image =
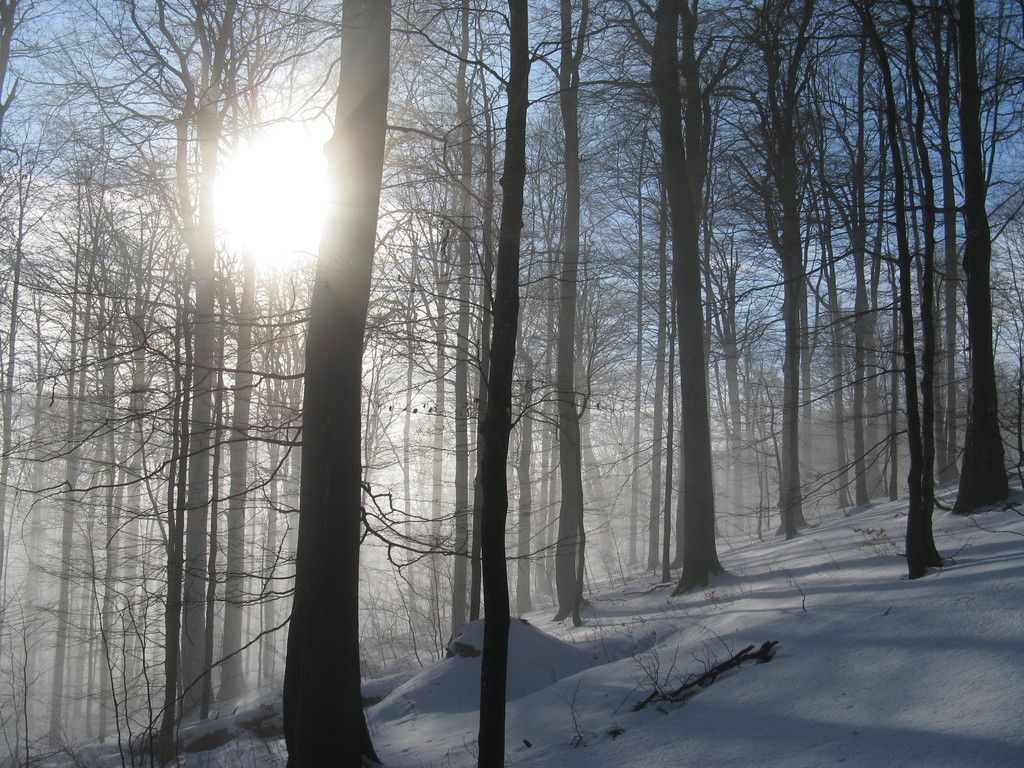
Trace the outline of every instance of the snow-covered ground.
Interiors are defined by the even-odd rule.
[[[557,626],[544,615],[527,616],[532,625],[587,653],[593,666],[576,674],[552,674],[558,681],[508,702],[508,763],[526,766],[643,766],[649,768],[731,766],[1024,766],[1024,515],[1013,509],[962,519],[940,511],[934,520],[937,542],[949,565],[922,580],[908,581],[900,556],[905,521],[903,504],[885,504],[825,522],[789,543],[775,540],[721,552],[727,572],[703,592],[675,598],[652,577],[641,577],[593,598],[584,627]],[[464,705],[438,707],[425,687],[422,699],[402,709],[389,699],[369,711],[376,746],[385,764],[400,766],[472,765],[476,721],[474,696],[463,696]],[[776,658],[769,664],[748,664],[727,674],[682,705],[660,705],[633,712],[633,705],[655,687],[676,688],[684,677],[751,644],[779,640]],[[516,647],[509,681],[528,675],[544,654],[537,648]],[[429,669],[391,695],[412,700],[417,681],[438,675]],[[454,678],[456,663],[466,667],[476,659],[442,661]],[[512,640],[536,642],[521,631]]]
[[[935,537],[948,566],[914,582],[907,581],[902,557],[905,506],[885,503],[855,512],[839,512],[789,543],[775,539],[720,551],[726,572],[704,591],[676,598],[651,575],[642,575],[593,596],[582,628],[552,624],[549,610],[512,623],[507,741],[508,765],[606,767],[821,766],[1024,766],[1024,506],[963,518],[936,511]],[[375,745],[386,766],[475,766],[479,656],[451,657],[411,677],[394,678],[391,694],[367,710]],[[666,690],[748,645],[778,640],[777,654],[769,664],[749,663],[724,675],[683,704],[653,704],[636,713],[632,707],[656,686]],[[226,747],[189,757],[191,766],[282,766],[283,745],[246,734]],[[469,625],[461,642],[479,648],[480,625]]]

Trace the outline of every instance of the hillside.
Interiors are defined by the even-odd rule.
[[[792,542],[775,541],[723,548],[722,559],[729,571],[703,592],[670,599],[671,588],[644,574],[592,596],[583,628],[552,624],[544,610],[512,624],[507,735],[510,766],[665,766],[904,766],[1018,766],[1024,764],[1024,657],[1024,514],[1012,507],[965,519],[938,511],[934,530],[948,566],[920,581],[908,582],[900,556],[905,511],[900,503],[884,503],[867,510],[836,513]],[[367,710],[378,755],[390,766],[473,766],[479,665],[480,623],[473,623],[459,640],[463,652],[415,674],[398,675],[365,687],[384,699]],[[283,744],[226,722],[201,726],[204,733],[227,727],[233,741],[216,749],[182,756],[187,766],[283,766]],[[779,643],[771,663],[749,663],[726,673],[683,704],[656,702],[636,713],[632,708],[657,686],[666,691],[746,646],[769,640]]]

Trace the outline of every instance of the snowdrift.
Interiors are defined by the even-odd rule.
[[[371,716],[376,723],[400,720],[410,716],[437,713],[475,712],[479,704],[480,688],[480,653],[483,646],[483,620],[468,623],[449,646],[449,657],[423,670],[390,693],[382,702],[371,709]],[[596,663],[592,655],[542,631],[521,619],[514,619],[510,622],[507,699],[512,701],[535,692],[589,668]]]

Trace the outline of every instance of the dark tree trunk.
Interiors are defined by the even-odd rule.
[[[629,523],[628,560],[630,566],[637,565],[639,506],[640,428],[641,416],[643,370],[643,338],[644,334],[643,313],[643,283],[644,237],[642,194],[638,194],[638,233],[637,266],[637,289],[635,327],[634,399],[633,408],[631,487]],[[644,159],[641,154],[641,168]]]
[[[767,169],[774,187],[774,195],[767,190],[763,196],[769,235],[781,261],[783,282],[782,316],[784,332],[781,471],[779,489],[780,531],[790,540],[806,523],[803,517],[800,457],[801,355],[805,350],[801,313],[806,310],[806,281],[802,243],[800,169],[797,157],[799,143],[798,122],[800,92],[803,87],[810,36],[809,30],[814,8],[814,0],[803,0],[796,9],[786,4],[766,5],[762,12],[760,45],[766,76],[765,106],[761,130],[764,136]],[[792,38],[782,32],[794,24]]]
[[[957,406],[958,401],[957,358],[958,288],[959,266],[957,260],[957,206],[953,164],[953,148],[950,136],[950,120],[952,111],[951,84],[953,78],[952,61],[956,44],[956,22],[951,13],[936,14],[935,47],[938,63],[936,81],[940,164],[942,181],[943,233],[943,325],[944,385],[945,399],[941,422],[937,425],[941,447],[939,455],[939,480],[943,483],[957,478],[958,451]],[[948,30],[944,45],[942,38],[943,26]]]
[[[242,622],[244,613],[245,569],[244,557],[245,541],[245,514],[248,486],[248,436],[253,386],[252,357],[253,324],[255,320],[255,263],[251,254],[245,254],[243,282],[237,333],[237,354],[232,421],[233,435],[229,450],[229,498],[227,510],[225,600],[222,648],[221,685],[218,698],[224,700],[236,697],[245,691],[246,685],[242,664]]]
[[[878,59],[883,80],[887,137],[891,156],[894,187],[894,208],[897,245],[898,290],[898,302],[901,330],[903,374],[909,458],[908,481],[909,496],[906,543],[909,578],[914,579],[925,575],[928,564],[922,536],[924,511],[923,498],[926,492],[922,484],[923,474],[923,452],[918,393],[912,286],[913,258],[908,240],[905,177],[904,166],[898,130],[899,115],[897,110],[888,55],[883,42],[875,27],[870,8],[863,11],[868,34]]]
[[[510,67],[507,86],[508,104],[505,125],[505,157],[501,184],[503,189],[493,305],[493,327],[488,382],[488,401],[481,431],[482,442],[480,467],[482,514],[481,546],[485,611],[484,638],[481,663],[481,685],[478,740],[478,765],[482,768],[496,768],[505,764],[505,721],[509,615],[505,531],[508,503],[506,466],[511,425],[511,395],[519,310],[519,266],[526,163],[526,126],[530,61],[528,43],[528,13],[526,0],[509,0],[510,44]]]
[[[672,226],[672,290],[676,305],[676,329],[682,390],[683,443],[682,447],[683,483],[679,501],[684,510],[683,571],[674,594],[708,583],[709,574],[722,571],[715,546],[715,495],[711,456],[711,430],[708,411],[708,389],[700,291],[700,256],[692,181],[682,129],[682,109],[676,65],[679,55],[676,39],[680,13],[686,13],[689,20],[684,27],[684,56],[691,68],[696,66],[692,48],[695,20],[678,0],[660,0],[655,11],[656,26],[650,76],[658,106],[660,133],[662,137],[662,173],[668,195],[669,215]],[[691,94],[697,80],[691,73],[686,81]]]
[[[663,185],[659,209],[659,245],[658,324],[656,346],[653,438],[652,457],[650,514],[649,519],[650,533],[647,570],[656,571],[659,563],[659,521],[662,503],[662,455],[665,442],[664,403],[666,386],[665,363],[665,346],[669,297],[667,284],[668,270],[667,242],[668,238],[668,212]],[[671,372],[668,377],[670,399],[672,376]],[[667,464],[664,472],[669,476],[670,472]],[[670,494],[667,485],[664,493]],[[667,431],[671,435],[671,424]]]
[[[322,238],[306,343],[299,528],[293,606],[287,648],[283,709],[289,768],[354,767],[377,761],[361,706],[358,589],[361,515],[361,370],[382,175],[388,99],[391,6],[389,0],[345,0],[343,7],[341,74],[334,135],[326,148],[331,196]]]
[[[984,160],[982,154],[981,99],[977,60],[974,0],[958,0],[960,25],[958,39],[960,98],[959,103],[961,144],[963,160],[963,205],[965,224],[965,244],[963,264],[967,277],[967,303],[968,339],[970,350],[971,405],[966,434],[958,495],[953,512],[968,515],[981,507],[1004,500],[1009,494],[999,422],[993,350],[991,290],[990,286],[991,236],[986,206],[986,186]]]
[[[469,105],[469,83],[467,72],[469,49],[469,0],[463,0],[460,9],[460,54],[456,82],[456,107],[459,124],[459,174],[455,195],[459,205],[457,242],[458,246],[458,305],[454,385],[455,389],[455,513],[457,518],[468,518],[470,511],[469,488],[469,349],[471,264],[472,250],[471,230],[472,180],[472,124]],[[479,559],[479,521],[478,504],[474,503],[473,514],[469,620],[479,619],[480,564]]]
[[[189,441],[188,484],[185,524],[185,556],[181,637],[182,712],[188,712],[199,706],[202,695],[206,653],[205,607],[208,540],[213,423],[213,396],[216,379],[216,359],[223,329],[216,315],[216,234],[214,212],[215,184],[222,125],[219,105],[212,94],[203,99],[197,114],[197,131],[200,159],[197,227],[188,235],[194,278],[194,358],[192,392],[192,422]]]
[[[673,486],[674,448],[674,438],[675,364],[675,342],[676,338],[675,313],[675,301],[673,296],[670,302],[671,307],[670,318],[670,329],[668,335],[669,349],[667,370],[668,374],[666,431],[667,435],[665,457],[665,481],[663,511],[663,530],[661,566],[663,583],[668,583],[672,581],[670,552],[672,527],[671,507]]]
[[[531,595],[531,562],[530,553],[533,533],[532,520],[533,507],[531,470],[533,450],[533,420],[526,409],[530,409],[533,395],[532,371],[529,371],[523,389],[523,413],[520,418],[521,434],[521,445],[517,472],[519,485],[519,498],[516,599],[516,610],[519,615],[532,610]]]
[[[869,322],[867,256],[867,226],[865,170],[866,159],[865,144],[865,77],[866,41],[861,41],[858,58],[857,93],[857,123],[854,155],[851,171],[852,190],[851,188],[850,245],[854,261],[855,282],[854,327],[854,374],[852,400],[855,505],[865,506],[871,501],[868,486],[868,450],[875,447],[866,445],[865,432],[865,384],[867,352],[869,341]]]
[[[167,590],[164,602],[164,676],[163,707],[159,736],[159,748],[165,757],[174,750],[180,654],[179,640],[181,623],[184,541],[184,502],[187,483],[188,435],[191,397],[190,386],[192,379],[192,348],[189,334],[181,332],[180,327],[176,329],[175,348],[175,370],[184,372],[176,381],[176,420],[173,437],[172,458],[168,480],[167,507]],[[184,344],[184,361],[182,361],[182,344]]]
[[[555,621],[563,620],[574,613],[580,589],[577,582],[578,560],[582,555],[579,533],[584,512],[581,457],[580,416],[574,379],[576,322],[580,241],[580,187],[578,101],[579,69],[588,12],[588,0],[584,0],[578,35],[573,35],[572,0],[560,0],[561,59],[558,72],[560,89],[559,98],[564,136],[564,161],[566,190],[562,266],[559,282],[558,341],[557,349],[556,378],[561,496],[555,559],[557,606]]]
[[[920,302],[922,345],[921,400],[922,418],[921,513],[914,522],[916,526],[912,531],[908,517],[907,544],[908,559],[912,548],[924,567],[941,567],[943,563],[935,546],[932,526],[935,498],[934,494],[936,445],[934,432],[936,411],[934,392],[935,349],[934,293],[935,277],[934,272],[936,219],[934,185],[925,128],[926,120],[925,86],[919,71],[914,30],[916,15],[915,5],[908,0],[907,5],[909,13],[906,30],[907,54],[915,104],[913,130],[913,138],[921,180],[920,208],[922,213],[921,287]]]
[[[683,57],[689,94],[698,80],[694,50],[695,16],[677,0],[660,0],[655,13],[656,27],[651,69],[651,81],[659,107],[663,182],[667,191],[672,237],[672,288],[676,306],[676,332],[681,373],[683,438],[682,452],[684,468],[681,502],[684,508],[684,528],[683,570],[675,594],[707,583],[709,575],[723,570],[716,553],[714,500],[702,303],[697,211],[693,192],[691,166],[695,160],[692,140],[684,144],[682,129],[682,109],[676,63],[678,59],[677,35],[680,13],[684,14]],[[694,105],[692,98],[687,107],[692,112]]]

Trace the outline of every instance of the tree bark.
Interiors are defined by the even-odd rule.
[[[912,134],[921,180],[922,247],[920,255],[920,305],[922,344],[922,368],[920,381],[922,421],[921,513],[913,522],[908,517],[907,540],[908,563],[912,551],[917,561],[916,568],[921,572],[928,567],[941,567],[943,562],[935,546],[932,525],[935,498],[934,494],[936,445],[934,431],[937,407],[934,394],[935,348],[934,294],[935,278],[934,274],[936,218],[934,184],[925,127],[927,116],[925,97],[925,86],[919,71],[917,45],[914,30],[917,14],[916,7],[910,0],[906,0],[909,17],[906,24],[907,57],[914,98],[914,116]],[[911,530],[911,521],[916,526]]]
[[[519,266],[526,166],[526,127],[529,75],[528,9],[526,0],[509,0],[510,46],[510,66],[507,84],[508,103],[505,124],[505,157],[501,184],[503,189],[493,306],[493,325],[488,382],[488,401],[481,430],[481,457],[480,466],[482,513],[481,547],[485,609],[484,638],[481,662],[481,685],[478,740],[478,767],[493,768],[504,765],[507,656],[508,652],[509,605],[505,544],[505,528],[508,506],[506,467],[511,426],[512,390],[519,308]]]
[[[252,358],[253,324],[255,320],[255,263],[251,253],[244,253],[243,258],[243,283],[237,333],[237,351],[232,420],[232,440],[229,450],[229,499],[227,512],[225,598],[221,673],[220,700],[228,700],[240,695],[247,689],[242,664],[242,623],[244,610],[245,570],[244,554],[248,481],[248,437],[253,389]]]
[[[901,330],[903,374],[909,460],[908,475],[907,562],[910,579],[924,576],[928,565],[920,536],[924,526],[923,450],[919,406],[912,287],[912,274],[913,260],[908,240],[907,223],[905,175],[898,131],[899,120],[887,51],[875,27],[869,7],[861,11],[864,15],[867,31],[880,65],[884,89],[886,129],[891,156],[894,187],[894,209],[897,246],[898,288],[898,302]]]
[[[576,323],[580,245],[580,178],[578,109],[579,67],[583,52],[590,0],[583,0],[578,30],[574,35],[571,0],[560,0],[560,29],[559,100],[564,136],[565,201],[562,269],[559,279],[558,332],[556,372],[556,391],[558,407],[558,431],[561,492],[555,560],[558,606],[554,621],[560,621],[575,613],[580,586],[577,582],[578,558],[582,557],[579,532],[584,509],[581,450],[580,413],[574,379]]]
[[[702,301],[697,211],[692,187],[691,166],[695,161],[692,135],[684,145],[682,126],[682,109],[676,63],[679,59],[677,36],[680,13],[683,17],[683,65],[691,101],[686,105],[691,114],[694,107],[692,94],[699,79],[693,41],[697,22],[695,14],[679,0],[659,0],[655,13],[656,27],[651,69],[651,80],[659,108],[663,183],[666,187],[672,235],[672,289],[675,302],[677,343],[681,373],[683,438],[682,459],[684,467],[680,500],[684,510],[683,570],[674,595],[707,583],[710,575],[724,570],[718,560],[715,541],[715,518]]]
[[[658,323],[656,345],[654,411],[651,481],[651,495],[649,519],[650,532],[647,570],[656,571],[659,563],[659,521],[662,503],[662,466],[666,429],[664,420],[666,380],[665,367],[665,346],[668,317],[669,294],[668,289],[668,206],[663,185],[659,185],[661,189],[659,213]],[[668,485],[670,473],[667,463],[665,467],[666,479],[665,494],[671,495]],[[670,399],[672,391],[673,373],[668,375]],[[670,436],[672,428],[669,424],[667,431]],[[671,462],[667,456],[664,461]]]
[[[377,761],[363,713],[360,686],[359,622],[359,546],[361,522],[361,372],[382,175],[387,117],[390,52],[391,4],[386,0],[345,0],[342,13],[341,72],[334,135],[327,146],[330,202],[323,232],[306,342],[300,516],[293,605],[287,648],[283,706],[284,730],[289,768],[311,768],[331,765],[353,768]]]
[[[643,313],[644,291],[644,232],[642,187],[643,153],[646,148],[646,140],[641,144],[640,169],[637,196],[637,233],[638,237],[637,258],[637,290],[635,310],[635,355],[632,439],[632,454],[628,554],[630,567],[637,564],[639,504],[640,432],[643,371],[643,340],[644,332]],[[649,539],[654,532],[648,531]]]
[[[866,162],[865,139],[865,80],[866,40],[861,41],[858,57],[855,148],[851,171],[851,186],[850,247],[853,254],[855,279],[854,330],[854,374],[852,399],[854,471],[854,503],[860,507],[870,503],[868,484],[868,448],[874,447],[866,445],[865,393],[869,339],[869,322],[867,257],[867,225],[865,169]]]
[[[61,546],[57,623],[50,697],[49,741],[55,745],[61,740],[63,723],[65,667],[71,622],[71,578],[75,516],[78,497],[76,493],[81,462],[80,435],[82,419],[81,406],[85,396],[85,381],[88,346],[93,334],[91,297],[93,293],[96,266],[97,234],[93,222],[92,242],[84,244],[81,230],[85,224],[81,207],[78,212],[79,238],[75,248],[74,280],[70,324],[70,364],[67,379],[68,404],[65,455],[65,491],[62,502]],[[79,314],[82,301],[80,278],[85,249],[89,251],[88,272],[84,290],[85,306],[79,322]]]
[[[518,541],[517,554],[516,611],[520,615],[532,610],[531,591],[531,550],[533,534],[532,518],[533,509],[531,469],[533,450],[533,420],[529,414],[533,395],[532,371],[529,371],[523,387],[523,412],[520,417],[521,439],[520,452],[517,473],[519,485]]]
[[[991,235],[986,207],[986,186],[984,161],[982,156],[981,91],[978,72],[974,0],[958,0],[959,13],[958,52],[960,93],[959,108],[963,174],[963,205],[965,224],[964,270],[967,276],[967,315],[970,352],[971,404],[965,439],[963,465],[954,513],[969,514],[982,507],[1004,500],[1009,493],[999,421],[992,330],[992,309],[990,279],[991,257]]]
[[[457,519],[467,517],[470,513],[469,484],[469,423],[468,360],[470,317],[471,240],[472,126],[469,105],[467,66],[469,51],[469,0],[462,0],[460,11],[461,28],[458,71],[456,81],[456,111],[459,127],[459,175],[456,185],[455,195],[459,205],[457,226],[458,270],[458,305],[454,380],[455,392],[455,513]],[[471,563],[470,621],[479,618],[479,563],[475,556]],[[473,543],[475,551],[479,534],[474,517]]]

